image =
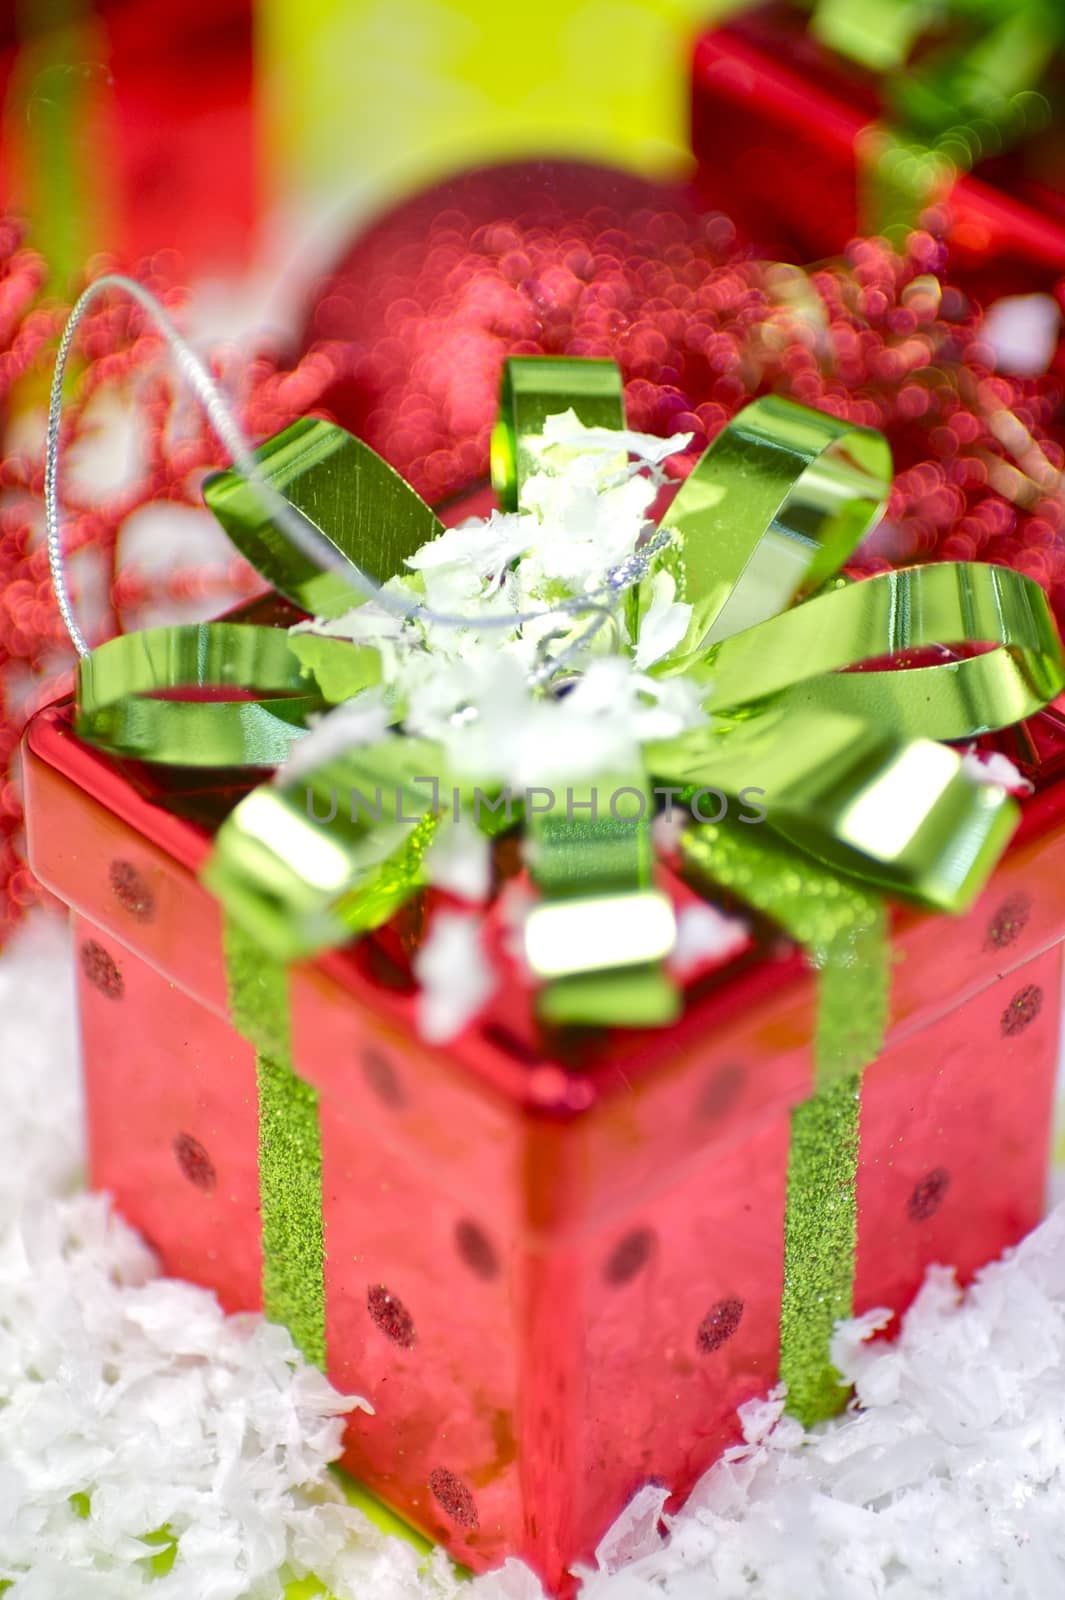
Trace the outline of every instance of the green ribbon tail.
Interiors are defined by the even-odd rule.
[[[679,990],[661,963],[675,943],[675,918],[668,897],[654,887],[650,821],[653,799],[645,772],[639,770],[566,789],[566,813],[529,811],[526,821],[531,843],[531,871],[544,897],[525,920],[525,954],[531,970],[546,981],[539,997],[539,1012],[546,1022],[635,1026],[661,1026],[677,1018],[681,1003]]]
[[[835,1322],[852,1314],[857,1230],[856,1186],[862,1073],[882,1048],[888,1013],[890,953],[885,907],[880,897],[789,849],[763,826],[756,835],[710,823],[690,829],[681,841],[682,858],[693,873],[737,895],[775,921],[806,950],[818,973],[813,1096],[792,1112],[785,1226],[784,1275],[780,1329],[780,1375],[788,1390],[788,1410],[807,1426],[840,1410],[847,1396],[828,1353]]]
[[[228,917],[223,920],[223,949],[231,1015],[238,1030],[255,1047],[258,1091],[259,1144],[258,1148],[263,1267],[262,1284],[264,1312],[268,1319],[285,1325],[306,1359],[324,1371],[326,1360],[323,1205],[318,1097],[314,1089],[298,1077],[292,1065],[286,968],[268,957],[256,940]]]
[[[400,907],[423,882],[423,860],[440,821],[439,793],[443,763],[438,748],[426,740],[396,737],[357,749],[321,766],[287,785],[262,785],[243,799],[222,823],[201,876],[235,923],[239,923],[273,961],[283,962],[307,958],[380,925]]]
[[[820,1091],[792,1112],[785,1222],[784,1284],[780,1328],[780,1378],[788,1389],[787,1410],[807,1427],[839,1412],[848,1396],[828,1353],[835,1323],[853,1314],[853,1284],[857,1237],[856,1179],[858,1163],[861,1074],[855,1073]]]
[[[865,884],[939,910],[963,911],[983,888],[1020,818],[1016,804],[1000,786],[971,782],[957,753],[931,740],[902,740],[872,722],[804,709],[792,711],[786,703],[774,705],[750,720],[697,729],[646,751],[657,781],[668,781],[691,802],[696,817],[699,792],[707,785],[741,800],[756,796],[775,832],[828,867],[859,879]]]

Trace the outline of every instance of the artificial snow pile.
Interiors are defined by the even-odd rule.
[[[988,1267],[963,1297],[948,1268],[933,1268],[895,1343],[865,1343],[889,1318],[875,1313],[839,1327],[834,1345],[835,1364],[855,1383],[857,1404],[845,1418],[810,1435],[783,1413],[782,1392],[741,1408],[745,1440],[703,1478],[679,1516],[659,1521],[664,1491],[647,1487],[632,1504],[598,1551],[601,1572],[589,1574],[585,1600],[708,1600],[881,1600],[924,1600],[940,1596],[966,1600],[1045,1600],[1065,1586],[1065,1209],[1060,1208],[1009,1257]]]
[[[292,1578],[291,1600],[321,1593],[314,1572],[339,1600],[535,1600],[540,1586],[517,1562],[468,1585],[456,1580],[440,1553],[426,1561],[345,1503],[328,1473],[351,1402],[302,1363],[284,1332],[248,1317],[225,1318],[204,1291],[157,1278],[150,1253],[99,1198],[78,1193],[81,1137],[70,1001],[70,965],[62,927],[41,915],[0,961],[0,1591],[7,1600],[276,1600]],[[1059,1211],[1007,1261],[991,1266],[963,1299],[945,1268],[932,1274],[895,1344],[868,1341],[878,1319],[853,1322],[837,1335],[836,1362],[856,1383],[861,1409],[810,1436],[783,1415],[779,1395],[744,1408],[745,1443],[705,1476],[681,1515],[663,1518],[664,1490],[643,1489],[599,1549],[598,1571],[584,1574],[586,1600],[1000,1600],[1043,1600],[1065,1588],[1065,1211]]]

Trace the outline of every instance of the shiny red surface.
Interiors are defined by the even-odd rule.
[[[864,1080],[858,1191],[859,1231],[855,1307],[858,1314],[882,1305],[900,1308],[917,1292],[929,1259],[956,1266],[963,1282],[988,1258],[988,1243],[1019,1237],[1038,1219],[1041,1198],[1036,1178],[1046,1158],[1052,1107],[1053,1071],[1058,1049],[1061,1001],[1061,948],[1054,947],[975,994],[959,1011],[949,1011],[872,1064]],[[949,947],[949,928],[940,930]]]
[[[793,951],[770,944],[692,991],[684,1018],[670,1031],[545,1039],[516,1025],[528,1002],[517,992],[443,1051],[420,1042],[400,966],[374,960],[368,942],[292,972],[294,1060],[321,1097],[329,1374],[340,1389],[367,1394],[377,1411],[350,1424],[345,1463],[426,1532],[478,1570],[518,1553],[559,1591],[571,1562],[586,1557],[629,1495],[651,1477],[683,1494],[736,1433],[734,1407],[776,1378],[789,1108],[810,1092],[813,981]],[[260,1303],[254,1057],[226,1020],[218,909],[194,877],[208,834],[160,806],[70,734],[67,709],[40,713],[27,734],[26,773],[31,860],[42,881],[74,908],[93,1179],[151,1239],[168,1270],[213,1287],[231,1310]],[[1056,1056],[1061,937],[1065,929],[1065,785],[1051,782],[1029,804],[1018,840],[978,904],[962,919],[900,914],[889,1044],[866,1076],[859,1185],[858,1308],[906,1305],[930,1261],[957,1261],[964,1276],[1026,1232],[1042,1212]]]
[[[106,13],[109,80],[113,125],[112,176],[118,203],[114,246],[132,266],[165,251],[174,282],[191,282],[205,273],[241,270],[250,260],[262,203],[258,120],[254,89],[253,7],[250,0],[183,0],[179,7],[161,6],[157,0],[126,0]]]
[[[860,231],[855,140],[884,111],[874,78],[809,40],[803,14],[786,5],[769,5],[702,36],[696,45],[693,63],[692,146],[700,166],[699,186],[707,202],[722,206],[745,233],[760,240],[766,248],[802,261],[839,251]],[[961,178],[951,192],[947,237],[951,254],[951,276],[961,278],[983,298],[1050,286],[1065,270],[1065,191],[1060,150],[1049,133],[1022,150]]]

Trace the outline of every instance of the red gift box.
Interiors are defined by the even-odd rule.
[[[160,7],[155,0],[125,0],[107,13],[113,132],[113,180],[117,188],[119,232],[114,249],[133,265],[160,251],[176,251],[180,260],[172,276],[192,281],[205,274],[231,273],[248,267],[263,203],[254,72],[253,7],[249,0],[215,0],[208,6]]]
[[[682,1496],[737,1433],[736,1406],[773,1385],[778,1369],[790,1112],[813,1092],[814,976],[791,944],[763,928],[726,963],[691,982],[682,1019],[669,1029],[539,1032],[523,1027],[524,997],[509,992],[446,1048],[428,1046],[416,1032],[414,986],[404,960],[418,923],[409,913],[398,926],[289,971],[294,1070],[319,1095],[325,1258],[326,1371],[340,1390],[368,1396],[375,1411],[350,1423],[344,1464],[413,1523],[478,1571],[519,1555],[559,1594],[635,1490],[653,1480]],[[25,771],[31,865],[73,911],[89,1113],[91,1178],[151,1240],[167,1271],[212,1287],[229,1311],[263,1304],[256,1052],[230,1020],[220,906],[196,878],[224,795],[203,787],[203,775],[163,795],[145,768],[116,762],[74,738],[67,703],[39,713],[26,736]],[[884,1050],[866,1072],[862,1089],[855,1311],[907,1305],[930,1262],[956,1262],[962,1279],[1029,1230],[1042,1213],[1059,1030],[1061,947],[1065,921],[1065,721],[1051,708],[1005,739],[1036,783],[1013,846],[976,904],[960,919],[897,912],[890,1024]],[[249,618],[269,620],[269,602],[257,602]]]
[[[840,251],[856,234],[869,232],[875,220],[862,215],[861,194],[876,141],[861,151],[875,124],[890,120],[877,76],[823,47],[807,30],[806,18],[791,5],[774,2],[701,36],[693,56],[692,146],[699,165],[699,184],[707,201],[720,206],[764,248],[803,262]],[[942,221],[951,250],[951,272],[984,298],[1048,288],[1065,270],[1065,188],[1062,184],[1062,131],[1053,125],[1012,151],[984,161],[954,182]]]

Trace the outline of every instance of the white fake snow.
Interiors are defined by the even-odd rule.
[[[1054,356],[1062,320],[1058,304],[1050,295],[1034,293],[1025,295],[1001,297],[986,309],[982,331],[982,339],[991,346],[999,372],[1026,377],[1038,377],[1046,372]]]
[[[980,784],[1004,787],[1011,795],[1022,796],[1032,794],[1034,785],[1024,777],[1012,761],[1000,752],[971,750],[963,754],[961,760],[962,769],[972,781]]]
[[[250,1317],[224,1318],[207,1292],[153,1277],[153,1258],[101,1198],[78,1193],[81,1131],[72,1035],[69,958],[61,925],[41,915],[0,960],[0,1049],[4,1110],[0,1123],[0,1580],[12,1580],[5,1600],[275,1600],[283,1592],[276,1572],[318,1572],[340,1600],[538,1600],[536,1580],[516,1562],[470,1585],[457,1583],[439,1553],[427,1564],[342,1501],[325,1468],[337,1450],[346,1402],[296,1356],[285,1333]],[[662,1539],[662,1489],[644,1489],[600,1548],[600,1571],[585,1576],[587,1600],[1044,1600],[1065,1590],[1065,1212],[1058,1212],[1006,1262],[990,1266],[963,1299],[945,1268],[933,1271],[896,1344],[861,1342],[876,1319],[848,1325],[837,1338],[836,1362],[856,1381],[863,1408],[810,1437],[780,1413],[780,1398],[751,1403],[743,1412],[747,1440],[707,1475]],[[178,1536],[178,1555],[170,1574],[147,1581],[143,1535],[166,1525]],[[79,1517],[69,1497],[89,1491],[92,1514]]]
[[[748,926],[741,918],[728,916],[710,904],[692,904],[683,908],[678,914],[676,943],[669,959],[670,968],[683,979],[693,974],[705,961],[722,962],[739,951],[746,943],[749,936]]]
[[[413,968],[420,987],[418,998],[418,1028],[422,1036],[431,1042],[442,1043],[454,1038],[477,1014],[493,993],[498,980],[482,943],[482,918],[462,913],[441,912],[434,918],[427,937],[414,958]]]
[[[381,685],[325,716],[312,738],[327,738],[330,753],[346,744],[340,716],[365,701],[376,709],[384,695],[408,731],[441,746],[446,770],[484,782],[496,779],[518,788],[631,770],[643,742],[668,739],[706,722],[699,688],[683,676],[651,678],[646,670],[682,644],[693,609],[676,598],[676,582],[667,571],[652,571],[663,552],[648,554],[648,602],[636,642],[629,638],[625,607],[607,582],[610,573],[636,559],[648,528],[647,515],[663,480],[662,463],[690,443],[689,433],[666,438],[585,427],[569,412],[546,419],[543,436],[531,443],[540,463],[524,484],[522,513],[494,512],[440,532],[404,561],[407,570],[385,584],[391,604],[372,598],[341,617],[298,624],[298,629],[374,647],[380,657]],[[563,697],[543,696],[539,675],[560,662],[581,677]],[[614,626],[600,627],[586,610],[564,611],[559,606],[603,605],[606,591]],[[397,616],[396,602],[406,609],[427,605],[434,619]],[[354,721],[352,744],[363,742],[361,723]],[[446,618],[470,618],[469,626],[453,626]]]

